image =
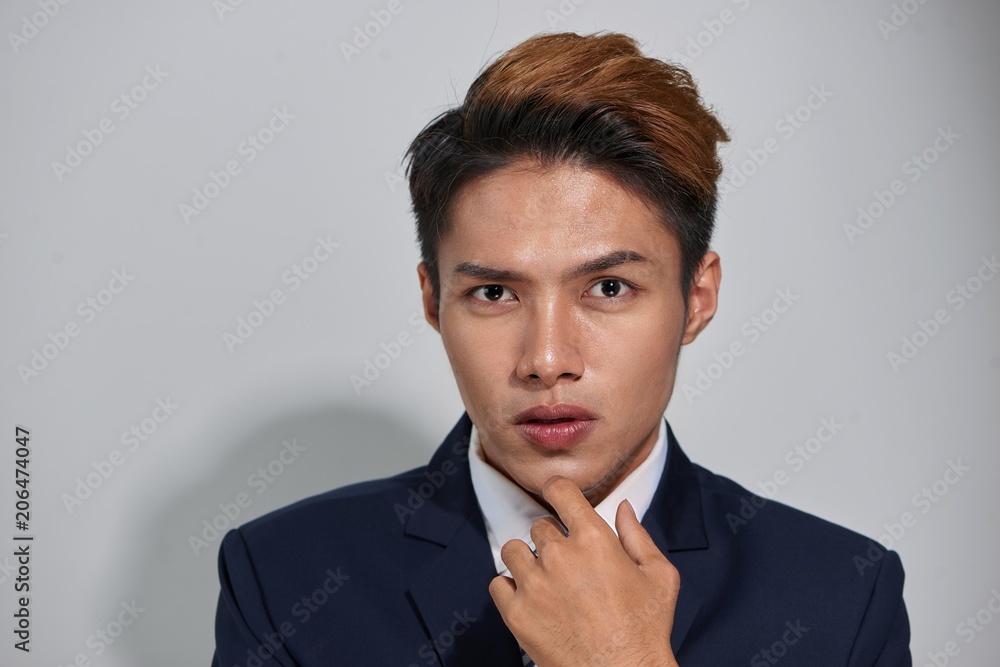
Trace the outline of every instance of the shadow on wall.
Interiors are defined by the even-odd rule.
[[[214,649],[214,621],[219,588],[217,561],[220,541],[231,526],[241,525],[270,511],[315,494],[358,481],[388,476],[426,463],[436,443],[418,442],[406,424],[390,415],[340,406],[333,406],[294,413],[260,427],[225,448],[206,441],[205,445],[232,453],[217,469],[190,468],[201,477],[172,496],[173,503],[158,512],[143,511],[142,529],[129,540],[135,551],[119,556],[127,569],[117,574],[125,590],[132,590],[143,611],[137,621],[121,638],[121,646],[111,646],[108,657],[121,658],[121,664],[147,667],[210,666]]]

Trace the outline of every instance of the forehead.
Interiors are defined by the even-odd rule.
[[[678,247],[673,235],[664,224],[657,207],[623,187],[615,178],[599,170],[564,162],[545,167],[533,160],[522,160],[466,183],[454,197],[449,217],[449,228],[439,245],[439,260],[442,265],[475,259],[493,264],[518,262],[537,266],[576,263],[611,251],[632,250],[652,259],[679,262]]]

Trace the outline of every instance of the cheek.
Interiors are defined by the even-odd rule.
[[[593,348],[593,368],[602,378],[601,384],[615,389],[608,398],[615,404],[643,404],[662,400],[662,394],[669,391],[676,368],[676,361],[681,330],[677,322],[656,318],[635,318],[611,330],[605,330],[598,335],[600,343]]]
[[[496,382],[498,376],[505,375],[504,364],[509,355],[503,345],[504,338],[497,336],[493,328],[483,323],[455,318],[442,327],[442,341],[457,380],[463,390],[470,391],[486,390],[490,387],[504,386]]]

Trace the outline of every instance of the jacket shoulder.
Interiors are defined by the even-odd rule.
[[[427,466],[420,466],[391,476],[354,483],[308,497],[269,512],[238,527],[249,546],[282,544],[288,549],[297,544],[313,550],[319,544],[349,535],[355,542],[364,540],[366,535],[385,538],[387,533],[402,532],[403,524],[397,520],[395,506],[405,500],[408,489],[419,483]]]
[[[757,643],[761,638],[801,636],[808,632],[809,640],[795,645],[796,664],[893,665],[909,664],[909,629],[903,597],[904,570],[897,554],[858,532],[780,502],[755,494],[732,480],[694,464],[709,548],[699,554],[678,554],[677,560],[688,567],[680,573],[683,582],[686,574],[706,605],[740,611],[729,620],[717,619],[713,629],[722,636],[744,636],[754,638],[744,645],[734,642],[727,664],[741,662],[752,656],[751,664],[768,664]],[[699,644],[688,648],[694,652],[716,650]]]
[[[736,536],[745,531],[764,537],[771,533],[780,533],[783,543],[800,544],[816,551],[829,549],[855,551],[866,550],[873,545],[884,552],[883,546],[860,533],[815,515],[780,502],[754,493],[731,479],[694,464],[706,509],[706,523],[724,521],[726,531]]]

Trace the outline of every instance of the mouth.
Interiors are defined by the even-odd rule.
[[[524,411],[515,417],[515,425],[525,439],[542,448],[549,450],[564,450],[578,443],[587,435],[596,423],[597,418],[594,414],[582,407],[568,404],[558,404],[550,406],[537,406]]]

